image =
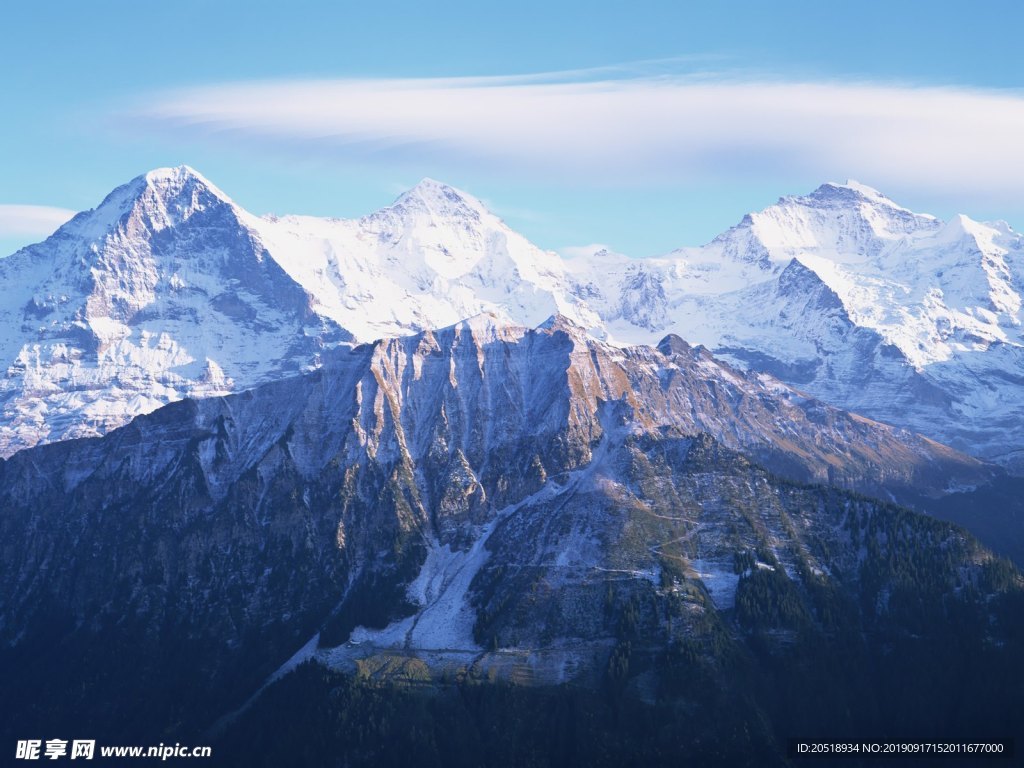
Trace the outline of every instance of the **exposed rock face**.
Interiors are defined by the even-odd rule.
[[[0,464],[0,637],[26,675],[59,658],[78,665],[85,647],[96,675],[82,690],[102,690],[115,662],[141,686],[168,684],[153,658],[210,680],[174,706],[202,703],[199,710],[137,716],[200,718],[221,715],[320,630],[308,653],[342,666],[353,659],[342,644],[349,636],[375,646],[475,653],[486,644],[550,649],[585,640],[597,649],[574,662],[585,670],[615,636],[604,612],[611,574],[614,603],[644,598],[641,623],[673,633],[686,632],[686,617],[663,623],[649,601],[696,600],[693,611],[729,610],[740,582],[729,575],[735,558],[757,551],[766,567],[782,569],[795,581],[825,577],[833,566],[856,570],[856,546],[844,531],[852,516],[887,518],[885,505],[787,485],[732,452],[741,449],[795,476],[868,489],[939,491],[950,482],[970,483],[988,475],[986,466],[929,441],[810,401],[768,377],[740,374],[671,336],[656,348],[612,348],[559,316],[533,331],[477,317],[450,328],[332,352],[319,370],[234,395],[172,404],[102,438],[68,441],[23,451]],[[929,521],[925,540],[909,533],[909,547],[951,547],[957,565],[977,580],[992,557],[949,527]],[[842,577],[845,589],[857,589],[856,577]]]

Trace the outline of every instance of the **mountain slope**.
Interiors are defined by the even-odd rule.
[[[543,684],[571,677],[593,687],[605,678],[649,699],[656,661],[685,638],[679,659],[695,653],[715,681],[720,643],[779,647],[806,630],[808,642],[830,644],[840,618],[937,642],[965,615],[980,617],[965,646],[981,650],[988,638],[1003,643],[1002,596],[1015,594],[1021,578],[957,528],[833,488],[811,488],[780,480],[732,450],[738,447],[798,476],[872,489],[931,488],[976,481],[988,468],[931,442],[809,401],[767,377],[740,374],[670,336],[658,348],[613,348],[558,316],[534,330],[510,327],[484,315],[443,330],[331,352],[320,369],[234,395],[174,403],[102,438],[65,441],[22,451],[0,463],[0,667],[24,706],[12,728],[71,719],[101,734],[203,729],[309,656],[333,668],[377,669],[380,653],[412,656],[436,674],[479,661],[499,678]],[[903,602],[925,606],[926,623],[902,611]]]

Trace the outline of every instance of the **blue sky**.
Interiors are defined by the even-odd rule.
[[[471,191],[538,244],[552,250],[598,242],[638,257],[700,243],[781,195],[808,192],[823,181],[856,178],[915,210],[1024,222],[1024,54],[1018,40],[1024,9],[1018,2],[700,3],[359,3],[106,2],[22,3],[4,8],[0,47],[0,252],[41,238],[61,212],[92,207],[113,187],[153,167],[188,163],[253,212],[356,216],[380,207],[425,175]]]

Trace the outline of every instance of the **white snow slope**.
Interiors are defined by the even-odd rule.
[[[567,317],[598,337],[617,344],[655,343],[670,332],[709,348],[733,362],[767,372],[833,404],[915,430],[977,455],[1024,468],[1024,336],[1021,332],[1024,240],[1003,222],[984,224],[959,216],[947,223],[906,210],[874,190],[854,182],[824,185],[808,196],[786,198],[741,222],[704,247],[677,250],[662,258],[637,260],[605,252],[566,261],[529,243],[471,196],[428,178],[380,212],[356,220],[253,216],[189,167],[155,170],[115,190],[100,206],[73,219],[47,240],[0,260],[0,456],[40,442],[103,433],[169,401],[239,389],[315,366],[322,347],[444,327],[483,312],[516,325],[532,326],[557,313]]]

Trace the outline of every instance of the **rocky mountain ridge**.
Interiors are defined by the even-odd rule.
[[[960,216],[947,223],[906,210],[865,185],[825,184],[809,196],[783,198],[702,247],[681,249],[663,258],[637,260],[604,252],[569,261],[535,247],[469,195],[428,178],[381,211],[357,220],[252,216],[191,168],[153,171],[116,190],[95,210],[81,214],[47,240],[0,261],[0,280],[12,287],[0,304],[0,354],[6,369],[0,383],[0,451],[6,456],[26,445],[105,432],[168,401],[234,391],[318,365],[323,348],[446,326],[482,312],[528,328],[557,313],[613,344],[655,343],[671,332],[744,368],[766,372],[828,403],[928,435],[966,452],[1015,467],[1022,419],[1020,303],[1024,250],[1020,236],[1003,223],[981,224]]]
[[[981,617],[969,625],[1003,642],[1002,596],[1019,588],[1019,574],[955,527],[841,489],[784,481],[737,452],[736,448],[795,477],[888,493],[975,482],[991,468],[927,440],[811,401],[766,376],[736,371],[671,336],[657,348],[609,346],[561,316],[532,329],[510,326],[485,314],[443,329],[326,352],[319,369],[240,393],[172,403],[100,438],[69,440],[21,451],[0,463],[0,666],[23,706],[19,717],[59,723],[61,714],[97,728],[204,728],[234,711],[265,684],[271,690],[303,661],[346,671],[387,670],[397,657],[423,666],[439,679],[473,665],[499,678],[539,685],[571,679],[599,688],[605,679],[651,699],[666,653],[715,670],[723,643],[747,644],[746,631],[783,650],[802,633],[827,646],[837,634],[866,637],[860,626],[894,626],[898,637],[916,627],[899,606],[953,607]]]

